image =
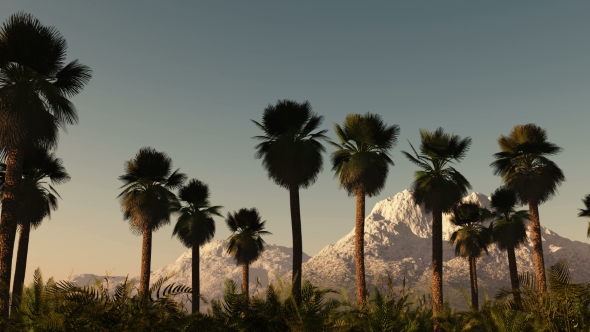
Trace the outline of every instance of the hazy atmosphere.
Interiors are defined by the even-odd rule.
[[[366,3],[361,7],[351,1],[278,3],[257,1],[224,3],[218,2],[101,1],[87,2],[3,0],[0,6],[0,22],[19,10],[31,13],[46,25],[56,27],[68,41],[68,61],[78,59],[94,71],[90,84],[73,101],[79,111],[80,123],[61,135],[57,152],[73,180],[57,189],[63,199],[51,219],[31,234],[26,282],[31,280],[33,270],[40,266],[45,275],[63,279],[70,274],[88,273],[138,276],[142,237],[133,235],[123,218],[117,198],[124,161],[131,159],[144,145],[166,152],[181,171],[210,185],[212,204],[224,206],[223,214],[244,207],[257,207],[272,235],[265,238],[268,243],[292,246],[288,191],[269,181],[259,159],[254,159],[255,136],[261,133],[250,120],[260,121],[264,107],[281,99],[308,100],[316,112],[325,117],[323,127],[334,140],[333,123],[342,123],[348,113],[379,113],[387,124],[399,124],[401,131],[385,189],[378,197],[367,198],[367,215],[376,202],[410,187],[416,167],[399,152],[419,143],[419,128],[440,128],[474,140],[466,159],[455,167],[471,182],[474,190],[488,195],[500,185],[500,178],[492,174],[492,154],[498,152],[497,137],[508,134],[515,125],[533,122],[548,130],[548,139],[565,149],[553,158],[567,177],[555,198],[540,207],[543,225],[570,239],[586,242],[586,221],[576,217],[583,196],[588,193],[588,124],[590,120],[590,19],[589,1],[443,2]],[[332,148],[327,147],[323,171],[314,185],[300,192],[304,252],[313,255],[354,228],[355,200],[338,187],[328,159]],[[187,250],[172,235],[171,224],[154,233],[152,271],[170,263]],[[226,239],[229,234],[221,217],[217,219],[216,239]]]

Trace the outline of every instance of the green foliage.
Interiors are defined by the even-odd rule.
[[[455,245],[455,254],[460,257],[467,258],[479,258],[484,252],[487,253],[487,249],[491,242],[491,231],[481,223],[490,216],[489,210],[480,208],[477,203],[468,202],[466,203],[460,203],[453,207],[452,212],[451,223],[459,227],[457,230],[452,233],[449,242]]]
[[[210,194],[208,186],[204,183],[196,179],[191,179],[188,184],[180,188],[179,195],[180,202],[173,201],[170,209],[178,215],[178,219],[173,231],[173,236],[176,236],[184,246],[191,248],[195,242],[199,246],[206,244],[212,239],[215,233],[215,224],[213,219],[213,215],[222,216],[219,211],[223,206],[212,206],[209,200]]]
[[[494,174],[502,176],[502,182],[511,189],[517,192],[519,200],[524,204],[531,202],[540,204],[548,200],[557,192],[557,188],[565,179],[563,172],[556,164],[546,157],[559,153],[562,149],[558,146],[548,141],[546,130],[541,128],[534,124],[516,125],[508,136],[501,135],[497,141],[501,151],[493,155],[496,159],[491,165],[494,169]]]
[[[45,282],[38,268],[34,275],[34,282],[26,288],[20,308],[13,313],[10,321],[0,322],[0,331],[139,331],[185,331],[236,332],[240,331],[273,332],[295,331],[300,332],[328,331],[373,332],[407,332],[432,331],[432,305],[427,297],[415,295],[404,287],[397,295],[389,278],[388,290],[372,290],[369,300],[361,306],[332,290],[318,288],[304,280],[301,302],[298,306],[289,291],[278,279],[278,285],[269,285],[265,294],[246,301],[233,280],[225,280],[223,298],[212,302],[207,314],[197,313],[190,315],[184,310],[185,298],[192,290],[187,287],[173,284],[164,286],[168,279],[160,279],[150,288],[150,299],[139,298],[135,293],[132,281],[126,280],[109,292],[108,278],[93,285],[81,287],[66,281],[54,282],[52,278]],[[548,269],[549,293],[539,293],[534,277],[528,274],[521,274],[520,307],[512,299],[512,289],[502,289],[493,301],[487,298],[479,311],[455,311],[446,302],[437,317],[439,324],[446,332],[457,331],[527,332],[538,331],[590,331],[590,286],[586,284],[575,284],[571,280],[567,263],[563,259]]]
[[[231,233],[227,246],[226,251],[235,259],[237,264],[244,264],[249,265],[258,259],[264,250],[265,242],[262,238],[262,235],[272,234],[264,230],[266,221],[262,221],[259,213],[256,208],[249,209],[243,208],[236,212],[230,213],[229,212],[225,221]]]
[[[346,189],[350,195],[367,195],[371,197],[379,194],[384,187],[389,170],[389,165],[394,165],[388,153],[395,146],[400,129],[398,125],[387,126],[379,115],[368,113],[364,115],[358,114],[350,114],[346,116],[343,126],[335,124],[334,129],[341,143],[328,142],[338,149],[332,153],[331,159],[334,170],[340,186]]]
[[[278,185],[287,189],[291,187],[304,188],[308,187],[315,182],[319,173],[322,169],[323,162],[322,153],[326,150],[320,142],[327,139],[325,130],[316,131],[321,125],[323,117],[313,112],[309,102],[300,103],[289,100],[280,100],[274,105],[269,105],[264,111],[261,123],[253,121],[264,134],[253,138],[263,141],[256,146],[256,158],[261,158],[263,167],[268,173],[269,178]]]
[[[580,211],[578,215],[578,217],[581,217],[590,218],[590,194],[587,194],[582,201],[584,204],[585,209],[580,209]],[[590,220],[588,224],[587,237],[589,237],[590,239]]]
[[[465,156],[472,142],[470,137],[462,139],[457,135],[445,133],[442,127],[433,132],[424,129],[420,129],[421,142],[418,153],[410,143],[413,154],[403,151],[402,152],[409,160],[421,169],[414,172],[414,181],[412,185],[413,195],[417,204],[424,203],[425,208],[430,211],[434,205],[439,205],[443,212],[449,212],[458,201],[467,194],[467,190],[472,187],[465,177],[449,164],[461,161]]]
[[[170,204],[177,201],[176,195],[171,191],[180,187],[187,177],[178,171],[172,171],[172,160],[167,154],[157,151],[150,147],[146,147],[139,150],[135,157],[125,163],[125,173],[118,178],[123,182],[122,191],[118,196],[125,220],[129,221],[131,231],[136,234],[141,234],[145,231],[155,231],[170,222]]]

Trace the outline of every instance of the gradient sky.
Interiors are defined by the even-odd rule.
[[[401,125],[400,140],[392,155],[395,162],[382,194],[367,200],[367,215],[376,202],[409,187],[415,167],[399,152],[419,143],[418,128],[434,129],[441,126],[450,132],[474,138],[472,148],[463,162],[457,166],[477,190],[488,195],[501,184],[489,166],[497,149],[496,139],[517,124],[533,122],[548,130],[549,139],[565,149],[552,159],[562,167],[567,179],[554,199],[540,207],[541,224],[573,240],[586,241],[586,222],[576,217],[583,196],[590,192],[588,169],[590,162],[587,127],[590,122],[590,1],[518,1],[432,1],[362,2],[354,1],[241,2],[209,1],[38,1],[4,0],[0,6],[0,22],[21,9],[58,28],[69,43],[69,60],[78,59],[95,71],[92,81],[74,101],[79,110],[80,124],[61,134],[58,153],[73,180],[57,188],[63,198],[53,218],[31,234],[27,281],[36,267],[41,267],[46,277],[66,278],[71,274],[88,273],[138,276],[140,267],[141,237],[131,234],[116,201],[124,161],[133,157],[140,147],[149,146],[168,153],[180,170],[209,184],[213,203],[225,206],[224,213],[244,207],[258,207],[272,234],[265,239],[270,243],[291,246],[288,192],[269,181],[260,161],[254,158],[254,135],[260,134],[249,119],[260,120],[264,108],[278,99],[309,100],[315,111],[325,117],[324,128],[332,130],[333,123],[342,122],[347,113],[380,113],[387,123]],[[355,201],[336,185],[326,153],[324,170],[315,185],[301,192],[304,251],[311,255],[350,232],[354,225]],[[166,226],[153,235],[153,271],[173,261],[186,250],[171,234],[173,226]],[[222,219],[218,217],[216,239],[225,239],[229,234]]]

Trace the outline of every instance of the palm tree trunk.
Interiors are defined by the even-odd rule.
[[[301,299],[301,289],[302,267],[302,232],[300,210],[299,189],[297,185],[292,185],[289,187],[290,199],[290,206],[292,226],[293,252],[293,264],[292,287],[292,294],[297,304],[299,304]]]
[[[520,302],[519,283],[517,267],[515,254],[515,250],[513,245],[507,245],[507,249],[509,268],[510,273],[511,285],[513,292],[513,297],[516,304],[520,307]]]
[[[542,238],[540,226],[540,221],[538,207],[538,203],[534,202],[529,202],[530,226],[533,247],[535,267],[536,277],[537,277],[539,290],[544,295],[547,291],[545,272],[544,259],[542,244]]]
[[[355,251],[356,273],[356,286],[357,300],[360,306],[365,303],[366,295],[365,270],[364,257],[364,235],[365,213],[365,194],[364,191],[356,195],[356,214],[355,237]]]
[[[193,231],[192,258],[192,307],[191,311],[193,314],[200,311],[200,248],[198,244],[197,238],[198,234]]]
[[[478,311],[479,309],[478,287],[477,281],[476,262],[476,258],[474,257],[470,257],[469,259],[470,271],[471,292],[472,298],[472,306],[473,310]]]
[[[150,229],[146,229],[143,231],[142,252],[142,259],[140,275],[140,287],[139,291],[146,298],[150,297],[149,290],[150,279],[151,267],[151,262],[152,240],[152,232]]]
[[[12,301],[11,305],[13,314],[19,308],[21,300],[25,277],[28,252],[29,238],[30,230],[31,226],[29,222],[23,222],[20,228],[16,262],[13,285]]]
[[[443,252],[442,229],[442,209],[439,203],[435,203],[433,207],[432,216],[432,286],[433,316],[437,316],[442,311],[443,301]],[[434,319],[434,331],[441,331],[441,328],[437,318]]]
[[[22,178],[22,170],[24,159],[24,150],[21,148],[12,148],[9,152],[6,164],[6,168],[4,189],[2,199],[2,206],[0,220],[0,318],[8,318],[9,314],[10,291],[10,285],[13,254],[18,220],[19,203],[19,191]]]
[[[249,296],[249,265],[247,264],[242,264],[242,294],[245,294],[246,303],[248,302]]]

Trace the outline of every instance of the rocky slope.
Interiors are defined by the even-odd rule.
[[[389,276],[398,290],[405,277],[408,286],[418,294],[428,294],[430,287],[431,265],[431,215],[415,204],[410,191],[405,190],[393,196],[378,202],[366,219],[365,251],[367,282],[370,288],[386,289]],[[304,254],[303,277],[318,285],[346,291],[353,299],[354,281],[354,230],[334,244],[327,246],[312,258]],[[225,279],[230,278],[240,284],[241,269],[224,251],[226,241],[214,241],[201,248],[201,292],[208,299],[220,297],[223,291],[222,286]],[[546,268],[565,257],[571,265],[574,281],[590,281],[590,245],[564,238],[544,227],[542,227]],[[286,281],[290,280],[291,259],[292,249],[270,244],[262,258],[251,266],[250,286],[253,291],[257,286],[257,277],[262,287],[279,275]],[[455,256],[453,247],[445,241],[444,248],[444,294],[455,307],[466,308],[466,303],[461,294],[461,288],[469,289],[468,262]],[[481,290],[493,296],[500,287],[509,285],[509,275],[506,253],[492,246],[487,254],[478,261],[478,277]],[[176,272],[171,282],[190,285],[191,267],[191,254],[189,250],[172,263],[152,273],[152,281]],[[534,272],[531,243],[527,243],[516,251],[519,272]],[[479,193],[473,193],[463,200],[475,201],[484,206],[489,207],[490,202],[488,197]],[[454,229],[448,216],[443,216],[443,236],[446,241]],[[91,275],[75,276],[80,284],[87,283]]]

